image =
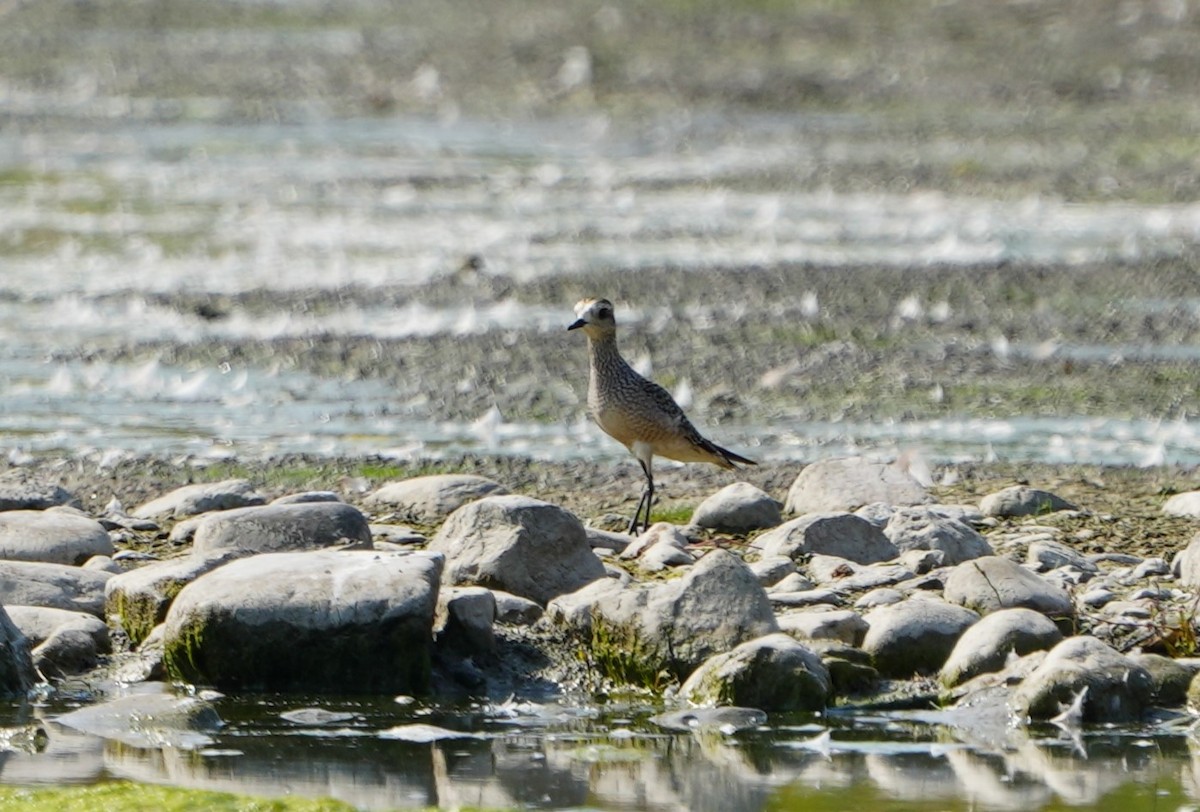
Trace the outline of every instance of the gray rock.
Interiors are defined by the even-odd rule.
[[[1061,510],[1078,510],[1076,506],[1049,492],[1021,485],[1008,487],[985,496],[980,503],[980,510],[985,516],[1004,517],[1015,517],[1044,514]]]
[[[1150,674],[1133,660],[1119,653],[1098,639],[1090,636],[1078,636],[1065,639],[1052,649],[1041,663],[1017,688],[1012,697],[1013,710],[1018,717],[1045,720],[1056,716],[1074,701],[1082,689],[1088,689],[1083,698],[1082,721],[1093,723],[1124,723],[1136,720],[1153,699],[1154,686]]]
[[[812,554],[809,558],[804,570],[810,578],[817,583],[828,584],[836,583],[859,572],[864,566],[835,555]]]
[[[597,581],[577,592],[552,601],[547,608],[547,620],[564,625],[583,640],[609,678],[629,683],[637,675],[653,675],[665,670],[682,679],[708,658],[744,642],[779,630],[767,595],[750,569],[735,555],[719,548],[708,553],[680,578],[655,583],[624,585],[611,578]]]
[[[18,469],[11,469],[0,473],[0,511],[25,510],[43,510],[60,505],[79,505],[78,500],[71,494],[60,486],[51,483],[35,480],[29,472]]]
[[[636,541],[636,537],[624,533],[605,530],[585,525],[585,530],[590,548],[609,550],[617,554],[623,553],[630,545]]]
[[[776,618],[782,632],[802,641],[819,640],[833,640],[855,647],[860,645],[868,629],[868,624],[857,612],[850,610],[837,610],[815,609],[780,614]]]
[[[1131,554],[1111,552],[1090,554],[1087,556],[1088,560],[1095,564],[1109,563],[1121,566],[1135,566],[1141,563],[1144,559],[1139,556]]]
[[[446,646],[462,654],[471,655],[495,653],[497,647],[493,628],[497,615],[497,601],[492,592],[484,587],[448,587],[439,592],[434,623],[434,631],[439,647]]]
[[[592,552],[583,526],[575,516],[560,507],[524,496],[488,496],[466,504],[449,517],[428,545],[428,550],[445,553],[446,559],[444,580],[447,584],[478,585],[505,591],[545,604],[556,596],[572,592],[591,582],[605,577],[604,566]]]
[[[1190,680],[1189,687],[1188,687],[1186,704],[1188,711],[1194,714],[1200,709],[1200,672]]]
[[[940,600],[919,597],[874,609],[864,618],[869,626],[862,643],[862,649],[871,655],[874,667],[883,675],[898,678],[908,678],[914,675],[935,673],[943,666],[958,640],[967,629],[979,620],[979,615],[972,611]]]
[[[993,555],[993,550],[984,538],[972,527],[963,521],[940,510],[938,506],[917,506],[897,510],[884,528],[884,534],[900,551],[921,550],[938,551],[943,552],[945,565],[954,565],[979,557]]]
[[[380,524],[370,524],[369,527],[374,545],[387,544],[396,547],[408,547],[416,545],[423,545],[428,541],[427,537],[406,525]]]
[[[799,474],[789,490],[785,510],[791,514],[848,511],[876,502],[882,502],[893,506],[920,504],[928,501],[927,490],[898,465],[874,462],[861,458],[845,458],[819,461],[809,465]]]
[[[887,587],[874,589],[860,596],[854,603],[855,609],[866,610],[882,606],[898,603],[905,599],[905,594],[896,589]]]
[[[983,614],[1007,608],[1025,607],[1054,618],[1074,617],[1074,609],[1070,596],[1063,590],[1047,582],[1032,572],[1005,558],[994,556],[965,562],[952,569],[944,581],[944,595],[947,600]]]
[[[160,623],[142,642],[135,651],[125,655],[116,663],[112,673],[113,679],[125,683],[138,683],[152,680],[157,681],[167,679],[163,660],[163,640],[165,625]]]
[[[388,483],[366,497],[363,503],[369,510],[393,512],[400,520],[425,525],[438,524],[464,505],[487,496],[506,495],[509,491],[497,482],[482,476],[459,474],[445,474],[420,477]]]
[[[1027,551],[1026,560],[1037,572],[1045,572],[1062,567],[1070,567],[1083,572],[1095,573],[1099,571],[1097,566],[1081,553],[1058,541],[1041,539],[1030,543]]]
[[[638,559],[638,567],[647,572],[657,572],[674,567],[689,566],[695,562],[695,558],[690,551],[681,548],[667,540],[663,540],[646,549]]]
[[[340,502],[316,502],[230,509],[218,512],[204,518],[197,528],[193,540],[193,552],[207,554],[230,550],[247,554],[310,550],[341,546],[347,549],[370,549],[372,544],[370,528],[365,516],[356,507]]]
[[[104,621],[91,614],[83,612],[36,606],[9,605],[5,607],[12,621],[26,638],[31,646],[38,646],[58,631],[64,629],[80,630],[92,637],[99,651],[108,651],[110,645],[108,628]]]
[[[1139,563],[1135,566],[1131,574],[1132,578],[1139,580],[1152,577],[1159,577],[1171,575],[1171,567],[1162,557],[1150,557]]]
[[[496,622],[503,625],[518,626],[527,626],[536,623],[544,613],[543,607],[532,600],[498,590],[493,590],[496,607]]]
[[[1177,555],[1174,563],[1178,573],[1177,577],[1181,585],[1194,589],[1200,586],[1200,533],[1196,533],[1189,542],[1186,548]]]
[[[115,618],[134,646],[138,646],[154,628],[165,620],[171,603],[182,588],[203,575],[242,556],[239,552],[226,550],[210,554],[197,553],[148,565],[116,575],[105,584],[106,613]]]
[[[172,528],[168,536],[169,541],[177,545],[190,544],[194,537],[196,531],[199,526],[209,516],[203,515],[198,515],[178,521]]]
[[[1002,670],[1012,651],[1021,656],[1033,651],[1050,649],[1062,639],[1062,634],[1052,621],[1035,611],[1023,607],[996,611],[986,616],[963,633],[939,673],[939,682],[951,688],[981,674]]]
[[[778,582],[767,588],[768,594],[805,591],[813,589],[815,585],[812,581],[800,573],[794,571]]]
[[[772,606],[778,609],[821,606],[832,607],[842,606],[845,602],[843,595],[837,590],[826,588],[798,591],[780,591],[774,590],[768,593],[769,600]]]
[[[862,564],[893,560],[900,553],[877,526],[851,513],[809,513],[764,533],[756,539],[756,545],[764,556],[785,555],[794,559],[804,555],[822,554],[835,556]]]
[[[707,498],[696,508],[691,519],[693,524],[720,532],[745,533],[779,525],[782,521],[781,504],[762,490],[746,482],[737,482],[729,485]]]
[[[1130,655],[1130,659],[1149,673],[1152,683],[1152,694],[1149,703],[1162,707],[1178,708],[1186,704],[1190,682],[1200,670],[1196,665],[1184,663],[1179,660],[1156,654],[1139,653]]]
[[[99,522],[80,514],[59,510],[11,510],[0,513],[0,559],[34,561],[78,566],[94,555],[113,555],[114,548],[108,533]]]
[[[659,522],[654,524],[622,550],[618,556],[623,560],[630,560],[641,559],[652,548],[657,546],[671,548],[680,551],[686,550],[689,544],[689,538],[679,526],[664,522]],[[660,550],[658,557],[669,557],[670,553],[665,550]],[[693,560],[689,557],[688,564]]]
[[[945,566],[945,554],[940,550],[911,549],[902,553],[899,558],[899,565],[918,575],[923,575]]]
[[[104,614],[104,591],[106,582],[114,576],[110,573],[50,563],[11,561],[0,561],[0,594],[6,604],[41,606],[84,612],[103,618]]]
[[[765,556],[749,564],[751,569],[764,587],[771,587],[788,576],[797,572],[795,563],[789,556]]]
[[[1063,566],[1043,574],[1043,578],[1047,583],[1069,592],[1086,583],[1095,577],[1096,573],[1091,571],[1084,571],[1068,566]]]
[[[271,500],[270,504],[297,504],[321,502],[339,502],[343,501],[337,493],[330,491],[308,491],[297,493],[284,495]]]
[[[88,734],[118,741],[133,747],[156,750],[162,748],[194,749],[212,744],[212,736],[223,724],[210,703],[196,696],[179,697],[166,693],[152,693],[142,691],[63,714],[55,719],[56,723]]]
[[[1078,601],[1083,605],[1093,609],[1100,608],[1113,601],[1118,597],[1115,593],[1106,587],[1101,586],[1090,589],[1079,597]]]
[[[728,652],[716,655],[701,664],[680,687],[679,697],[696,705],[730,704],[770,711],[817,711],[824,708],[832,687],[830,676],[820,657],[787,635],[775,633],[745,642]]]
[[[613,606],[620,595],[627,589],[646,591],[652,588],[652,584],[640,584],[635,586],[631,580],[618,578],[614,575],[593,582],[572,593],[563,594],[549,602],[544,611],[544,617],[549,623],[561,626],[582,637],[590,638],[594,633],[592,622],[594,613],[598,612],[601,605]],[[635,600],[627,597],[626,601]]]
[[[115,574],[122,573],[126,571],[119,563],[109,556],[103,555],[98,555],[90,558],[81,565],[85,569],[95,570]]]
[[[32,649],[31,654],[35,667],[41,675],[47,679],[58,679],[79,674],[94,668],[98,665],[103,652],[92,635],[82,628],[65,627],[57,630],[48,638]]]
[[[839,580],[831,582],[826,585],[835,586],[838,591],[845,593],[855,593],[898,584],[915,578],[915,573],[902,565],[894,564],[878,564],[859,567],[856,572]]]
[[[875,502],[863,506],[853,511],[858,516],[868,521],[882,529],[886,526],[888,522],[895,513],[897,508],[889,504],[882,502]]]
[[[164,632],[164,661],[171,678],[228,689],[296,690],[422,693],[428,686],[432,629],[443,560],[439,554],[323,550],[313,552],[260,554],[228,563],[184,586],[170,607]]]
[[[1176,494],[1170,497],[1163,505],[1161,509],[1165,515],[1200,518],[1200,491],[1191,491]]]
[[[10,618],[3,605],[0,605],[0,698],[21,697],[34,685],[36,679],[28,642],[21,632]]]
[[[264,504],[265,500],[256,492],[249,481],[242,479],[232,479],[214,483],[203,483],[183,486],[138,507],[131,514],[134,518],[153,519],[168,517],[178,519],[213,511],[221,511]]]

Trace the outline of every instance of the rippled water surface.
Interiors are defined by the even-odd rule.
[[[448,123],[411,117],[347,120],[315,117],[293,124],[254,125],[159,119],[132,102],[94,100],[55,107],[74,127],[0,130],[0,238],[8,244],[0,287],[0,443],[11,455],[139,452],[260,455],[281,451],[429,456],[468,451],[496,451],[550,458],[619,453],[582,424],[549,424],[509,410],[465,422],[391,411],[396,395],[372,380],[326,380],[268,365],[195,367],[89,360],[90,349],[164,342],[189,345],[325,335],[385,338],[561,331],[570,308],[521,304],[504,296],[485,304],[330,305],[308,312],[287,306],[217,319],[163,304],[155,295],[312,291],[418,284],[450,274],[470,255],[487,256],[486,273],[518,280],[618,267],[645,274],[658,268],[765,267],[795,260],[836,267],[868,263],[900,267],[1026,260],[1069,266],[1088,261],[1172,255],[1200,238],[1200,205],[1070,204],[1048,200],[960,199],[940,194],[844,194],[792,191],[755,180],[821,160],[809,144],[811,133],[871,127],[864,117],[761,115],[662,122],[657,128],[621,128],[603,116],[496,124],[460,118]],[[1200,462],[1200,438],[1191,422],[1041,417],[821,423],[776,417],[731,428],[722,436],[769,459],[810,459],[852,451],[888,457],[916,443],[930,458],[947,460],[1003,458],[1105,463]],[[1175,347],[1072,347],[1057,347],[1061,358],[1140,357],[1182,352]]]

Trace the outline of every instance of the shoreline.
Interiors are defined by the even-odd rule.
[[[387,482],[432,474],[452,473],[475,474],[493,479],[511,491],[565,507],[586,523],[603,524],[610,514],[627,517],[636,505],[643,483],[635,460],[547,462],[525,457],[466,455],[453,459],[400,462],[380,457],[323,457],[308,455],[288,455],[263,459],[210,461],[148,456],[124,460],[104,469],[76,460],[48,457],[0,470],[0,478],[60,486],[72,494],[87,513],[101,516],[114,498],[127,510],[185,484],[245,478],[267,499],[303,491],[329,490],[361,509],[365,496]],[[997,462],[932,466],[932,497],[942,504],[977,504],[984,495],[1017,483],[1054,491],[1081,509],[1076,542],[1081,552],[1123,552],[1167,558],[1185,547],[1200,528],[1200,520],[1163,515],[1160,507],[1171,495],[1200,488],[1200,469],[1181,466],[1149,467]],[[655,518],[683,525],[703,499],[737,480],[752,483],[782,503],[804,464],[769,462],[734,473],[703,465],[657,466]],[[132,549],[142,549],[155,539],[130,539]],[[1010,520],[1006,524],[1037,523],[1033,520]]]

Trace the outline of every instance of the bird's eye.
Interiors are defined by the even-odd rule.
[[[612,313],[611,309],[607,308],[601,308],[597,310],[597,314],[598,318],[603,319],[608,319],[612,317]]]

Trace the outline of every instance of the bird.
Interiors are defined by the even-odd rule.
[[[594,422],[606,433],[625,446],[640,464],[646,478],[646,485],[628,529],[629,533],[635,535],[648,528],[654,494],[653,459],[655,455],[682,462],[705,462],[729,469],[758,463],[719,446],[702,436],[668,392],[633,369],[620,354],[616,339],[617,328],[613,304],[605,298],[585,298],[576,304],[574,311],[577,318],[567,329],[580,330],[587,336],[589,355],[588,411]]]

